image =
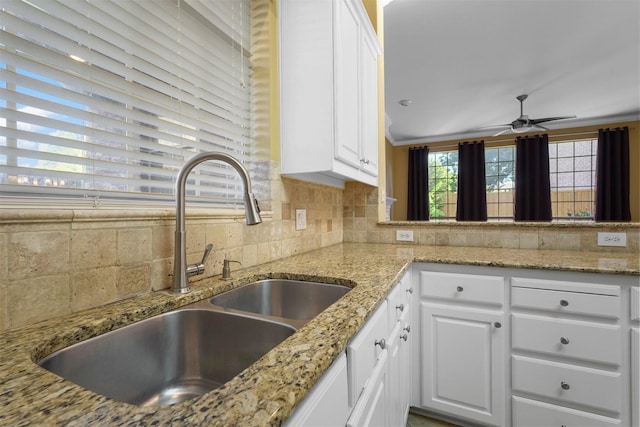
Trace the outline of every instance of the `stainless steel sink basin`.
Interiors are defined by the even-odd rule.
[[[296,331],[289,325],[211,310],[197,309],[183,309],[162,314],[76,344],[54,353],[41,360],[38,365],[56,374],[90,390],[118,401],[139,405],[167,405],[190,399],[218,387],[228,381]]]
[[[316,316],[352,289],[346,286],[313,282],[279,279],[269,279],[255,282],[215,296],[209,300],[211,304],[220,307],[284,319],[308,321]]]

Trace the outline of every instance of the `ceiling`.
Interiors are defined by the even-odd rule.
[[[546,127],[553,129],[640,119],[640,0],[394,0],[384,8],[385,102],[387,136],[394,146],[494,135],[499,129],[477,130],[481,127],[509,123],[520,116],[520,107],[516,96],[527,93],[529,97],[524,103],[524,114],[532,118],[576,115],[578,118],[546,123]],[[400,106],[399,100],[412,100],[409,106]]]

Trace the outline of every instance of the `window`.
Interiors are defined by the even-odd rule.
[[[432,219],[451,219],[456,217],[457,191],[458,163],[458,151],[448,151],[444,152],[429,153],[428,158],[429,190],[429,217]]]
[[[551,193],[553,219],[592,220],[594,210],[597,139],[591,139],[549,143]],[[515,166],[515,146],[499,146],[485,149],[485,161],[487,192],[487,211],[489,219],[497,220],[513,218]],[[453,219],[456,215],[458,167],[458,151],[429,153],[429,175],[430,219]]]
[[[597,144],[597,139],[572,141],[553,143],[549,144],[551,194],[552,202],[552,214],[554,218],[567,219],[594,219],[594,198]]]
[[[249,0],[203,1],[199,0],[109,1],[52,1],[44,3],[16,0],[4,3],[0,10],[2,58],[0,62],[0,193],[5,196],[42,199],[45,195],[70,200],[131,200],[135,203],[172,203],[175,178],[185,160],[202,151],[223,151],[245,162],[249,161],[252,148],[250,118],[251,87],[248,49],[250,41]],[[234,170],[219,162],[206,162],[191,173],[188,185],[189,200],[226,205],[241,205],[241,181]]]
[[[514,206],[514,188],[515,168],[514,170],[515,146],[500,146],[502,147],[485,148],[485,162],[487,193],[487,214],[489,219],[498,219],[513,218]]]

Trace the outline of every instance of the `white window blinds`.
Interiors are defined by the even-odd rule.
[[[0,73],[0,169],[0,190],[3,197],[43,200],[46,196],[71,200],[130,200],[144,206],[172,201],[177,172],[185,160],[202,151],[223,151],[246,163],[251,153],[250,115],[249,0],[0,0]],[[205,162],[190,174],[187,200],[228,205],[241,204],[241,183],[234,170],[219,162]]]

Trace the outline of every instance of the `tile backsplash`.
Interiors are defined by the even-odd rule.
[[[174,210],[121,210],[105,209],[83,210],[38,210],[0,209],[0,332],[77,311],[102,305],[139,294],[171,287],[175,222]],[[246,226],[243,210],[224,214],[213,214],[209,211],[187,209],[187,261],[191,264],[200,260],[207,242],[215,247],[206,263],[206,271],[202,278],[221,274],[223,258],[238,260],[242,265],[232,264],[232,271],[341,242],[343,238],[343,190],[279,177],[278,165],[274,162],[254,166],[255,192],[263,212],[263,223],[256,226]],[[295,231],[294,211],[298,208],[307,209],[307,229]]]
[[[569,250],[576,251],[639,252],[640,228],[639,224],[562,224],[458,223],[378,222],[379,202],[377,188],[357,183],[347,182],[344,190],[280,177],[277,162],[265,162],[253,167],[254,189],[263,211],[263,224],[247,227],[242,210],[218,215],[204,210],[187,210],[187,261],[191,264],[200,260],[206,243],[211,243],[215,246],[206,264],[205,277],[221,274],[223,258],[240,261],[242,265],[232,264],[232,271],[342,242],[396,243],[396,230],[413,230],[414,240],[408,244]],[[170,287],[172,270],[175,218],[173,210],[117,210],[100,208],[91,210],[0,209],[0,332],[66,314]],[[603,231],[627,232],[627,247],[597,247],[597,233]],[[295,209],[307,209],[307,229],[295,230]]]
[[[407,244],[444,246],[463,246],[497,248],[512,248],[546,250],[560,250],[619,253],[638,253],[640,245],[640,224],[636,223],[627,224],[621,223],[612,224],[600,223],[531,223],[495,222],[477,223],[435,222],[416,222],[400,221],[383,223],[378,221],[378,189],[364,184],[349,183],[344,190],[344,242],[396,243],[396,230],[412,230],[414,238],[413,242],[400,242]],[[627,247],[606,247],[597,245],[597,232],[627,232]]]

